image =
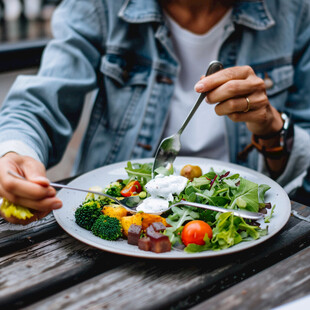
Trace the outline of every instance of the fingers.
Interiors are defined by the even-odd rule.
[[[53,209],[59,209],[62,205],[61,201],[56,196],[56,191],[53,187],[49,186],[49,181],[45,175],[45,167],[39,162],[30,157],[22,156],[16,154],[10,153],[0,159],[0,196],[6,197],[9,200],[15,204],[20,205],[41,211],[48,212]],[[7,170],[11,170],[25,177],[30,181],[19,179],[8,174]]]
[[[215,111],[218,115],[226,115],[235,122],[245,122],[248,128],[253,134],[262,135],[268,134],[279,130],[283,124],[278,112],[271,106],[266,93],[266,89],[264,81],[256,75],[252,68],[247,66],[229,68],[219,71],[209,76],[203,77],[195,86],[196,91],[201,93],[206,91],[206,101],[211,104],[216,104]]]
[[[253,93],[260,93],[265,94],[265,85],[264,81],[256,76],[252,68],[248,66],[243,66],[241,67],[235,67],[222,70],[211,75],[203,78],[198,82],[195,86],[196,91],[201,92],[207,92],[206,101],[209,103],[216,103],[226,101],[232,98],[238,98],[248,96]]]
[[[259,78],[254,78],[252,77],[245,80],[232,80],[216,88],[208,93],[206,97],[208,103],[215,103],[225,101],[234,98],[245,97],[255,93],[260,94],[265,94],[265,85],[263,81]]]
[[[255,76],[255,74],[253,70],[250,66],[242,66],[240,67],[234,67],[221,70],[211,75],[207,76],[206,76],[199,81],[194,87],[197,92],[208,92],[228,82],[235,80],[244,80],[250,77],[251,76]]]
[[[246,113],[245,118],[246,120],[250,116],[249,112],[252,111],[256,111],[263,108],[264,107],[265,107],[270,104],[269,103],[268,99],[264,92],[259,92],[250,95],[246,95],[242,97],[231,98],[225,101],[223,101],[219,103],[215,106],[215,111],[219,116],[227,115],[238,112],[240,112],[244,114]]]

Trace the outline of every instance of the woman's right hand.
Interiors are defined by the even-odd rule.
[[[56,190],[49,185],[49,181],[46,177],[46,171],[44,165],[40,162],[28,156],[22,156],[12,152],[9,152],[0,159],[0,196],[6,198],[14,204],[30,208],[35,211],[37,218],[41,218],[47,215],[52,210],[61,208],[62,204],[61,200],[56,197]],[[16,178],[8,174],[8,169],[25,177],[30,182]]]

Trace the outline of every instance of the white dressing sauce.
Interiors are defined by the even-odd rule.
[[[157,213],[161,213],[168,209],[169,205],[169,203],[167,200],[160,198],[149,197],[145,199],[137,208],[138,211],[142,211],[146,213],[156,214]]]
[[[183,191],[187,184],[188,179],[182,176],[168,175],[170,176],[157,175],[154,179],[150,180],[145,186],[146,190],[152,196],[147,198],[138,206],[137,210],[142,211],[146,213],[160,213],[168,209],[170,201],[173,201],[173,194],[179,195]]]

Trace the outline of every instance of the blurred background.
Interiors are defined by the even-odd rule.
[[[61,0],[0,0],[0,106],[5,98],[13,82],[19,74],[31,75],[36,73],[38,69],[42,52],[47,43],[52,37],[50,23],[52,15],[56,7],[60,4]],[[83,114],[78,127],[72,139],[69,144],[61,162],[56,166],[48,170],[48,176],[53,182],[71,176],[71,171],[74,159],[88,120],[93,101],[94,94],[92,93],[86,97]],[[297,180],[293,180],[286,188],[292,199],[310,205],[310,168]],[[302,178],[306,175],[305,179]]]
[[[22,74],[31,75],[37,72],[42,52],[47,43],[52,37],[50,22],[53,12],[62,0],[0,0],[0,105],[1,105],[17,75]],[[92,93],[86,97],[86,102],[82,117],[78,128],[69,145],[61,162],[56,166],[48,170],[48,177],[53,181],[59,180],[70,176],[72,166],[79,144],[87,123],[92,102]]]

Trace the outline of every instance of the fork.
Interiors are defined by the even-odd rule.
[[[50,182],[50,186],[57,188],[61,188],[78,191],[95,194],[99,196],[103,196],[108,198],[114,201],[123,207],[129,212],[133,214],[140,212],[136,209],[139,205],[143,200],[138,196],[134,196],[126,197],[119,199],[113,196],[97,191],[87,189],[83,189],[62,184]],[[196,207],[224,213],[225,212],[232,212],[234,215],[248,219],[258,220],[263,218],[265,214],[252,212],[245,210],[236,210],[228,209],[220,207],[185,201],[181,201],[173,204],[169,206],[169,208],[163,211],[154,213],[151,214],[157,214],[159,215],[175,206],[183,205]],[[24,177],[8,169],[8,174],[12,176],[26,181],[31,182]]]
[[[174,161],[181,148],[180,136],[187,125],[205,97],[206,97],[206,93],[201,93],[198,99],[186,118],[184,122],[178,132],[171,136],[164,138],[157,149],[154,161],[152,168],[152,178],[155,178],[156,168],[163,167],[169,170],[171,168]],[[218,61],[212,61],[209,65],[208,70],[207,68],[206,76],[210,75],[214,73],[223,69],[223,65]]]

